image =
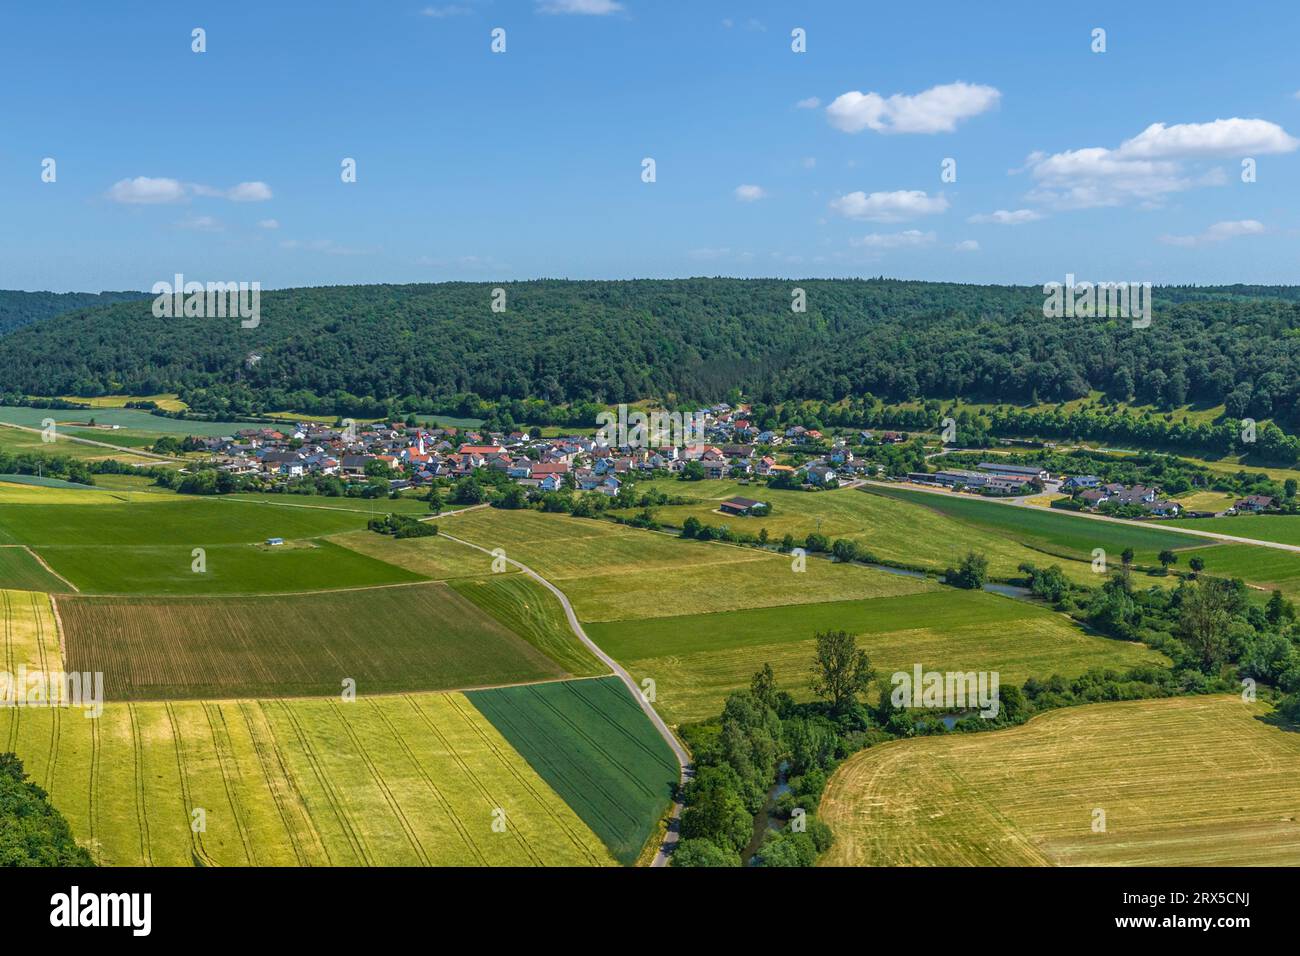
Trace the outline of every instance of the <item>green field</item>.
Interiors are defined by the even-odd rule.
[[[760,485],[747,487],[735,481],[676,482],[661,480],[650,485],[666,494],[701,498],[697,504],[662,507],[656,510],[657,519],[679,527],[690,515],[707,524],[755,533],[764,526],[777,541],[788,532],[800,545],[809,533],[819,531],[831,539],[850,538],[879,559],[939,571],[958,564],[968,551],[975,550],[987,557],[992,576],[1003,578],[1016,577],[1020,563],[1060,563],[1066,576],[1077,583],[1096,585],[1090,566],[1091,555],[1062,554],[1058,547],[1045,554],[1040,541],[1007,534],[1006,529],[974,525],[925,506],[927,502],[898,499],[849,489],[813,492],[766,489]],[[760,518],[735,518],[717,512],[719,501],[737,494],[771,502],[774,514]]]
[[[626,865],[635,861],[668,806],[680,772],[672,752],[618,678],[609,678],[470,692],[466,696],[520,754],[610,848],[616,858]]]
[[[77,838],[101,865],[207,866],[416,865],[606,865],[614,862],[600,840],[477,710],[461,694],[410,694],[345,702],[331,700],[109,703],[98,720],[67,709],[0,709],[0,740],[13,740],[28,772],[68,819]],[[203,811],[204,831],[192,832],[195,810]]]
[[[522,561],[565,591],[583,622],[677,615],[753,607],[918,593],[936,587],[922,580],[810,557],[804,572],[795,574],[790,556],[732,545],[681,540],[672,535],[633,529],[607,522],[538,513],[485,509],[457,515],[439,522],[440,530],[487,548],[501,548],[509,558]],[[479,559],[487,567],[492,558],[482,554]]]
[[[1029,677],[1074,676],[1092,667],[1126,668],[1144,662],[1165,662],[1164,658],[1144,646],[1087,634],[1064,616],[1026,602],[987,593],[948,590],[861,601],[843,601],[584,625],[589,637],[628,668],[638,683],[647,678],[655,680],[657,709],[674,723],[702,719],[719,713],[727,694],[745,687],[764,661],[773,665],[778,685],[799,700],[811,700],[808,682],[818,630],[849,630],[868,654],[878,674],[885,678],[918,662],[928,669],[999,672],[1002,682],[1020,684]]]
[[[1300,866],[1300,733],[1271,721],[1268,708],[1230,695],[1097,704],[1052,711],[1008,731],[919,738],[892,742],[860,752],[843,764],[828,783],[818,814],[834,828],[835,840],[822,865],[903,866],[1103,865],[1108,866]],[[1104,832],[1093,831],[1096,810],[1104,811]]]
[[[1300,546],[1300,516],[1286,515],[1238,515],[1231,517],[1195,519],[1177,519],[1169,523],[1174,525],[1253,539]]]
[[[67,590],[67,585],[48,571],[40,563],[27,549],[16,546],[0,546],[0,587],[34,591],[53,592]]]
[[[338,694],[349,677],[359,695],[483,686],[565,677],[568,672],[527,640],[531,631],[516,632],[458,592],[439,582],[418,585],[304,595],[230,598],[108,597],[60,597],[57,604],[63,622],[69,666],[76,671],[104,672],[106,693],[114,700],[251,697]],[[546,632],[547,645],[559,645],[559,638]]]
[[[1267,590],[1279,589],[1289,598],[1300,598],[1300,554],[1250,545],[1223,544],[1196,552],[1205,562],[1205,574],[1219,577],[1240,578],[1256,588]],[[1185,556],[1175,568],[1186,571]]]
[[[0,543],[28,544],[58,573],[84,592],[107,594],[235,594],[280,593],[415,582],[422,576],[325,540],[325,536],[364,527],[367,514],[327,508],[269,507],[242,501],[104,491],[20,488],[0,501],[18,500],[0,512]],[[195,548],[202,548],[205,571],[194,571]],[[285,545],[269,546],[264,543],[271,536],[285,539]]]
[[[116,425],[138,431],[158,434],[208,436],[233,436],[237,430],[260,427],[256,424],[176,419],[153,415],[143,410],[122,408],[48,409],[17,406],[0,406],[0,422],[28,427],[40,428],[44,419],[52,417],[60,428],[87,425],[92,418],[99,425]],[[110,436],[112,430],[106,430],[102,433]],[[111,442],[110,437],[103,440]]]
[[[934,493],[874,485],[869,487],[869,493],[912,503],[954,518],[966,525],[988,530],[1049,553],[1080,560],[1090,559],[1093,549],[1103,548],[1114,561],[1125,548],[1135,550],[1135,561],[1140,564],[1156,565],[1158,552],[1165,549],[1183,551],[1212,544],[1213,540],[1160,530],[1158,526],[1101,521],[1040,509],[1018,507],[966,495]]]

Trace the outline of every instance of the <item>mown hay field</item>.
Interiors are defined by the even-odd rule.
[[[75,836],[101,865],[221,866],[410,865],[610,865],[615,861],[597,836],[461,694],[361,697],[349,704],[333,699],[108,703],[101,717],[89,720],[79,709],[0,709],[0,741],[12,740],[27,770],[71,823]]]
[[[407,586],[298,595],[227,598],[120,597],[68,596],[58,598],[70,669],[104,672],[107,695],[113,700],[205,698],[340,694],[345,679],[352,679],[359,694],[461,688],[567,677],[565,668],[471,600],[441,582]]]
[[[609,846],[618,860],[626,865],[635,861],[667,808],[680,772],[672,752],[618,677],[598,679],[470,692],[467,697],[541,776]]]
[[[596,643],[623,663],[638,681],[655,680],[657,709],[674,723],[707,718],[720,712],[727,694],[748,686],[752,675],[766,662],[773,666],[778,685],[799,700],[812,699],[809,681],[817,631],[846,630],[858,637],[858,646],[867,652],[881,682],[896,670],[910,671],[917,662],[927,669],[998,672],[1003,683],[1020,685],[1029,677],[1075,676],[1093,667],[1124,669],[1143,663],[1168,663],[1164,657],[1144,646],[1088,634],[1063,615],[1022,601],[987,593],[945,589],[916,595],[741,610],[724,613],[588,624],[585,628]]]
[[[1300,865],[1300,729],[1276,722],[1263,703],[1246,703],[1234,695],[1096,704],[1048,712],[1017,728],[989,733],[955,734],[890,742],[861,752],[842,764],[829,782],[818,812],[834,829],[835,841],[821,865],[870,865],[997,866],[1002,865],[1211,866]]]

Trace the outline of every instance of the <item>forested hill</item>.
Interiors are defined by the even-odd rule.
[[[178,392],[197,408],[231,411],[314,407],[355,397],[442,399],[458,395],[614,402],[652,397],[695,401],[725,398],[735,387],[762,401],[802,397],[826,400],[869,393],[886,400],[959,395],[990,400],[1053,401],[1080,397],[1093,388],[1166,406],[1228,400],[1230,412],[1295,422],[1300,414],[1300,307],[1293,288],[1157,288],[1151,327],[1134,330],[1128,320],[1044,318],[1042,288],[982,286],[887,280],[751,280],[698,278],[681,280],[506,282],[506,311],[491,311],[492,284],[385,285],[310,288],[263,293],[260,326],[242,330],[237,319],[154,318],[148,301],[123,303],[51,319],[0,338],[0,367],[5,369],[5,391],[38,395]],[[790,310],[795,286],[806,291],[807,312]]]
[[[65,293],[0,290],[0,335],[42,320],[88,307],[144,298],[148,293],[137,292]]]

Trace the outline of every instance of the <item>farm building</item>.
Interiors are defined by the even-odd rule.
[[[734,497],[723,501],[719,506],[719,510],[731,515],[746,516],[753,514],[756,510],[760,512],[766,511],[767,507],[766,503],[742,497]]]

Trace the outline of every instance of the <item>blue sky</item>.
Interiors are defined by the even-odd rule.
[[[260,281],[265,288],[370,282],[691,276],[887,276],[972,282],[1122,281],[1295,283],[1300,261],[1300,71],[1293,55],[1300,5],[1235,3],[1189,13],[1187,3],[789,3],[646,0],[502,0],[170,3],[118,1],[7,5],[0,13],[0,288],[85,290],[146,288],[181,271],[188,279]],[[357,160],[357,182],[340,182],[342,158]],[[506,53],[491,53],[491,29],[506,29]],[[806,30],[807,53],[791,52],[793,28]],[[207,52],[191,52],[193,28],[206,29]],[[1241,182],[1241,160],[1256,160],[1256,182]],[[56,182],[41,182],[43,158],[56,160]],[[644,157],[656,160],[656,182],[641,182]],[[956,159],[956,182],[941,181],[943,159]],[[1096,27],[1106,30],[1106,52],[1091,52]]]

